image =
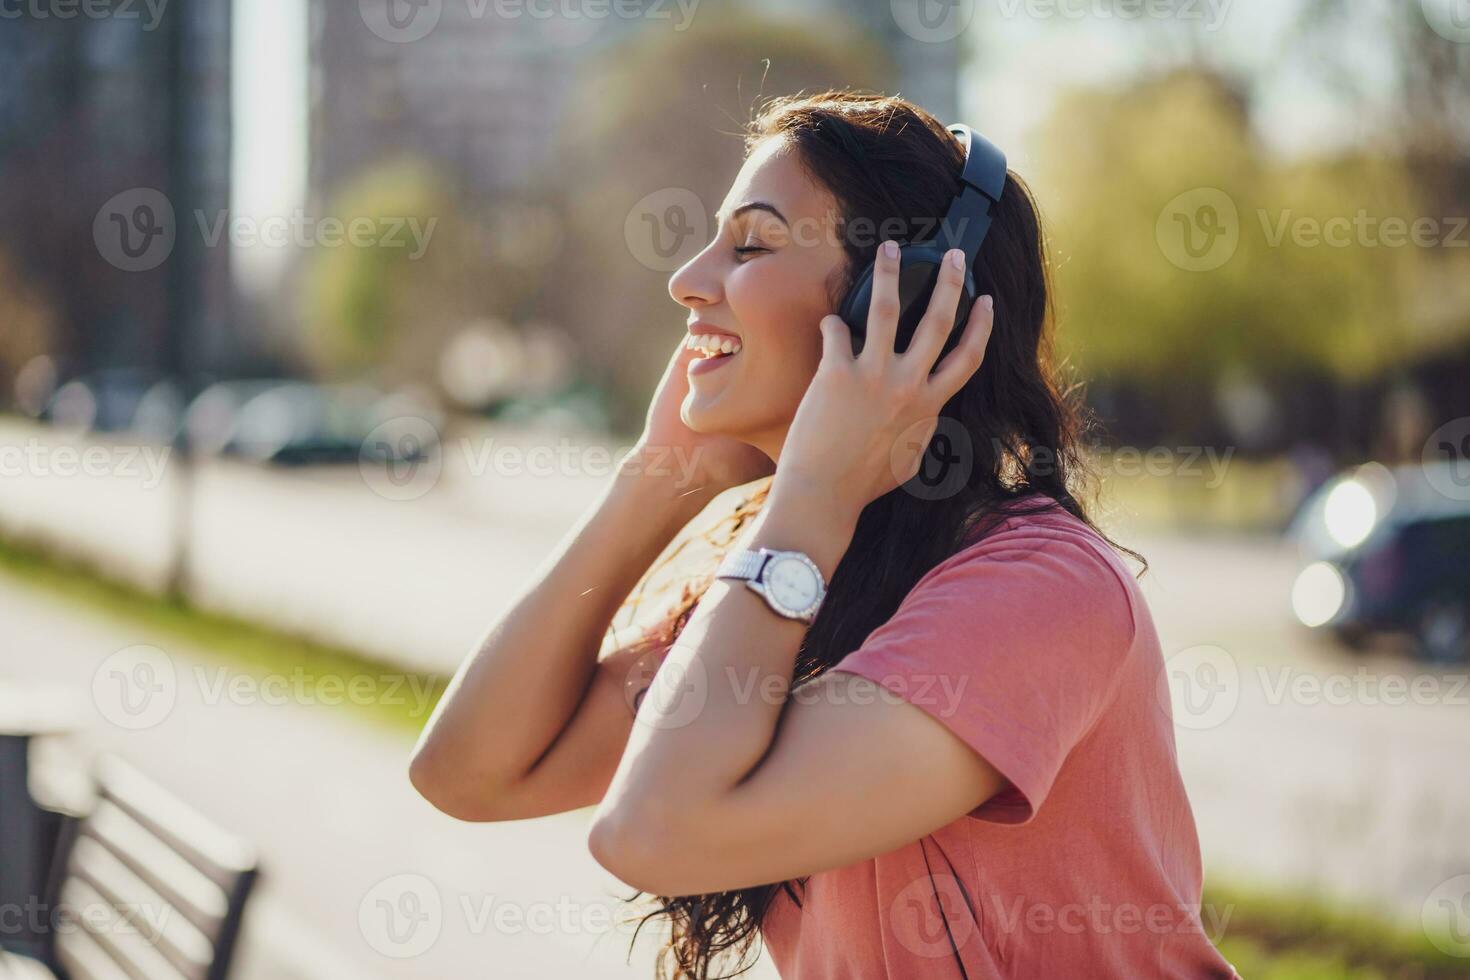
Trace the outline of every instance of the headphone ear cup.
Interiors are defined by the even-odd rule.
[[[900,308],[896,337],[905,338],[904,347],[926,310],[943,261],[944,249],[931,244],[918,244],[903,247],[900,256],[899,294]],[[855,355],[861,352],[866,335],[867,317],[872,298],[874,265],[870,263],[863,271],[845,297],[839,314],[852,330]],[[958,300],[954,327],[962,326],[966,321],[975,298],[975,287],[971,271],[967,266],[962,290]]]
[[[900,276],[901,309],[899,327],[901,337],[906,326],[911,332],[927,310],[944,260],[946,249],[937,245],[927,244],[915,247],[913,257],[904,261]],[[971,267],[967,261],[960,294],[957,299],[953,330],[962,327],[967,320],[976,295],[976,288]]]
[[[853,340],[854,356],[861,352],[866,332],[867,313],[871,302],[873,276],[876,267],[870,262],[862,272],[849,290],[839,311],[839,315],[848,325],[851,331]]]

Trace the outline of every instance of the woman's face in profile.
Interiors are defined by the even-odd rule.
[[[829,286],[844,271],[846,260],[837,229],[835,198],[802,168],[795,150],[777,137],[760,143],[745,161],[722,204],[715,238],[670,278],[670,296],[690,311],[688,332],[703,333],[708,326],[739,336],[741,349],[712,370],[692,373],[680,418],[696,432],[732,435],[768,451],[776,451],[821,359],[822,340],[818,322],[833,311]]]

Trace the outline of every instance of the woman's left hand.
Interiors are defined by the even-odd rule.
[[[963,283],[963,255],[957,248],[946,256],[928,307],[904,353],[894,351],[899,307],[898,273],[900,264],[896,245],[885,243],[878,251],[864,348],[854,357],[849,326],[835,313],[822,319],[823,351],[819,367],[795,414],[778,461],[773,491],[785,481],[814,487],[849,510],[854,520],[866,505],[916,475],[943,406],[967,382],[982,363],[993,325],[993,302],[988,294],[976,300],[958,344],[931,373],[951,329]]]

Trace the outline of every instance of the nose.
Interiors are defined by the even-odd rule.
[[[722,274],[714,253],[717,238],[672,274],[668,286],[671,297],[678,303],[690,309],[719,302],[722,295]]]

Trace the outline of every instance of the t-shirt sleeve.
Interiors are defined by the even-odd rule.
[[[943,723],[1010,781],[1010,786],[970,812],[974,817],[1003,823],[1027,823],[1043,804],[1067,756],[1111,701],[1134,640],[1135,622],[1131,599],[1117,570],[1072,531],[1004,527],[941,562],[918,581],[891,618],[830,669],[864,676]]]

